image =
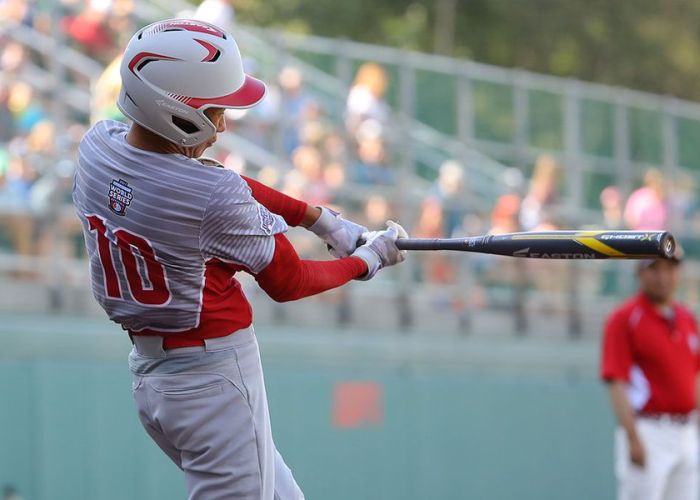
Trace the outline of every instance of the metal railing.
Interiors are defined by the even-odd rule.
[[[700,180],[700,152],[695,139],[700,128],[700,104],[671,97],[482,64],[475,62],[348,41],[245,27],[250,32],[303,59],[324,58],[318,65],[332,68],[336,77],[347,85],[352,72],[347,70],[367,61],[379,62],[401,78],[393,84],[394,96],[402,94],[406,79],[415,83],[419,76],[430,83],[410,87],[407,98],[393,98],[397,111],[410,116],[412,129],[429,138],[425,141],[440,145],[442,150],[452,152],[465,145],[500,161],[526,170],[543,151],[555,154],[565,166],[567,201],[571,214],[583,213],[584,217],[572,223],[582,223],[600,210],[592,189],[585,186],[596,180],[617,185],[626,193],[631,192],[648,166],[660,167],[669,180],[676,180],[681,173],[695,180]],[[427,92],[431,83],[448,91],[439,96]],[[425,110],[437,105],[444,117],[427,116]],[[682,234],[686,231],[678,218],[674,218],[674,228]],[[546,129],[541,135],[550,135],[548,141],[537,137],[537,127]],[[507,124],[494,131],[492,125],[499,119]],[[600,126],[598,143],[590,135]],[[671,183],[669,197],[674,195]],[[435,133],[438,127],[444,134]]]

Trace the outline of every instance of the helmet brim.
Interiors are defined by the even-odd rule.
[[[235,91],[230,94],[222,96],[209,98],[204,98],[190,97],[184,102],[193,108],[198,109],[205,107],[218,107],[239,109],[251,107],[261,101],[265,94],[266,90],[265,84],[261,81],[249,75],[245,75],[244,83]]]

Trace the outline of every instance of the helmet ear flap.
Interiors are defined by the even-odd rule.
[[[122,113],[130,119],[145,128],[181,146],[195,146],[204,142],[216,134],[216,128],[201,109],[195,109],[185,105],[174,99],[162,94],[145,82],[138,89],[140,95],[137,103],[122,86],[117,104]]]
[[[192,134],[200,131],[199,127],[194,123],[184,118],[175,115],[171,115],[171,119],[172,123],[186,134]]]

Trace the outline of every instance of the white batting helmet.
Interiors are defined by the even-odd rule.
[[[196,146],[206,141],[216,133],[216,127],[203,112],[209,107],[241,109],[251,107],[261,100],[265,92],[265,85],[260,81],[244,73],[239,50],[231,35],[211,24],[196,20],[172,19],[154,23],[138,31],[130,40],[124,54],[120,70],[122,86],[117,104],[120,110],[130,119],[157,134],[177,144],[184,146]]]

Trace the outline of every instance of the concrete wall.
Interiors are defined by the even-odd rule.
[[[478,342],[472,339],[444,338],[435,343],[428,337],[376,336],[358,331],[314,332],[260,326],[258,331],[266,373],[274,433],[277,443],[309,499],[357,500],[468,499],[612,499],[614,491],[611,438],[612,420],[603,389],[595,379],[597,345],[525,341]],[[105,322],[66,317],[32,318],[5,315],[0,318],[0,422],[0,484],[15,483],[25,500],[186,499],[182,475],[148,439],[135,417],[125,357],[130,345],[124,334]]]

